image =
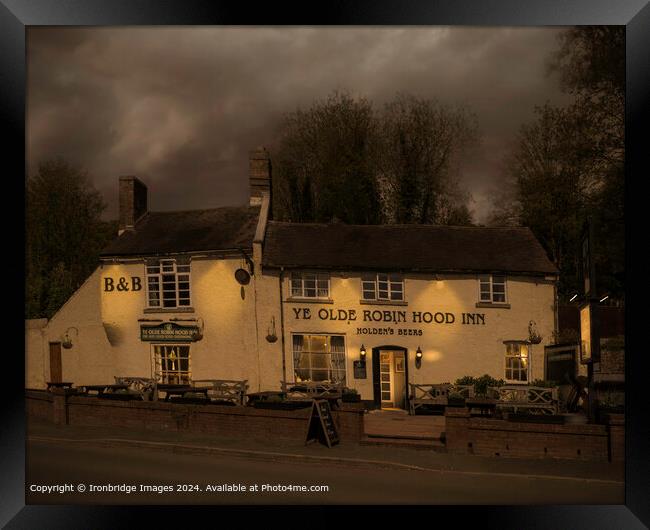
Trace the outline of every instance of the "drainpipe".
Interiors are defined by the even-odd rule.
[[[283,301],[283,281],[284,269],[282,266],[280,269],[279,282],[280,311],[281,342],[282,354],[282,369],[283,381],[287,381],[286,376],[286,359],[285,336],[284,320]]]

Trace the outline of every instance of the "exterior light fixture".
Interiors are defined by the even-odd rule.
[[[600,299],[599,302],[601,303],[608,299],[609,297],[609,295],[606,295]]]
[[[570,299],[569,301],[572,302],[578,297],[578,295],[576,292]]]
[[[417,369],[420,369],[422,360],[422,351],[420,347],[419,345],[416,351],[416,355],[415,364]]]
[[[77,328],[75,327],[69,327],[64,334],[61,344],[63,348],[68,349],[72,348],[72,340],[70,337],[69,333],[71,330],[75,330],[77,334],[77,338],[79,332]]]
[[[365,362],[366,358],[366,349],[364,345],[362,343],[360,350],[360,360],[363,362]]]

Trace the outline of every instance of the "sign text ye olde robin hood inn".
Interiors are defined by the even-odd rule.
[[[279,390],[281,381],[331,381],[359,390],[362,400],[403,408],[406,383],[449,383],[462,376],[487,374],[511,383],[524,383],[544,378],[543,345],[549,343],[555,329],[557,271],[529,229],[411,225],[362,226],[341,224],[298,224],[271,220],[271,163],[266,149],[257,149],[250,156],[250,203],[244,206],[188,211],[150,212],[147,207],[147,188],[136,177],[119,178],[119,236],[103,250],[98,268],[51,319],[27,322],[27,388],[42,388],[55,377],[81,385],[112,383],[115,376],[152,377],[163,383],[180,383],[204,379],[248,380],[251,391]],[[531,321],[543,339],[541,344],[529,343]]]

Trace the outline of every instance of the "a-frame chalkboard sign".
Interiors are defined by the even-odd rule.
[[[312,408],[309,418],[306,435],[305,445],[314,441],[318,441],[325,444],[330,448],[339,442],[338,432],[332,416],[330,406],[328,400],[313,400]]]

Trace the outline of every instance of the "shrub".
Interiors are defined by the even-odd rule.
[[[462,377],[456,380],[455,385],[473,385],[474,387],[475,395],[487,395],[487,391],[488,387],[496,387],[504,385],[505,381],[502,379],[498,380],[486,374],[480,377],[466,376]]]

